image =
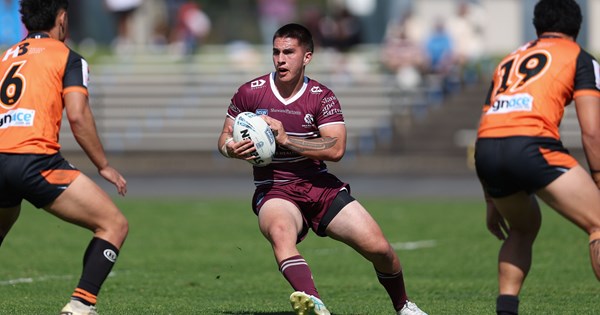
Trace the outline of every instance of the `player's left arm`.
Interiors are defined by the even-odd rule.
[[[330,161],[339,161],[345,153],[346,145],[346,129],[344,124],[332,124],[324,126],[319,129],[321,137],[312,139],[302,138],[288,135],[285,130],[282,123],[278,120],[268,116],[262,116],[271,128],[275,136],[277,144],[285,147],[290,150],[312,159]]]
[[[67,64],[63,79],[63,99],[65,111],[73,134],[77,142],[97,169],[99,174],[104,178],[116,186],[117,190],[120,195],[125,195],[127,191],[126,181],[120,173],[109,164],[102,144],[99,137],[92,111],[89,104],[89,99],[87,89],[89,69],[86,62],[81,56],[71,50],[67,59]]]
[[[598,187],[600,187],[600,82],[600,64],[589,54],[582,50],[577,59],[574,91],[574,98],[578,120],[580,126],[582,143],[587,162],[592,176]]]
[[[92,162],[96,167],[100,175],[110,182],[115,185],[119,194],[125,195],[127,191],[126,182],[122,175],[109,165],[103,146],[99,138],[95,122],[88,101],[88,97],[84,93],[78,92],[69,92],[64,97],[65,107],[68,120],[73,134],[77,142]]]

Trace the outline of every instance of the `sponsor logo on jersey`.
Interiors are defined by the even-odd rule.
[[[323,91],[320,86],[313,86],[310,91],[311,93],[316,94],[322,93]]]
[[[18,109],[14,110],[10,110],[4,114],[0,114],[0,129],[4,129],[10,127],[28,127],[33,126],[35,115],[35,110],[23,109]]]
[[[325,104],[322,109],[323,118],[324,117],[328,117],[337,114],[341,114],[342,112],[341,108],[335,106],[337,103],[337,98],[335,97],[329,97],[322,100],[322,104]]]
[[[533,104],[533,98],[530,94],[524,93],[519,94],[511,95],[502,95],[498,96],[487,112],[487,114],[500,114],[518,111],[531,111]]]
[[[263,87],[265,85],[266,81],[266,80],[261,79],[250,82],[250,85],[252,89],[259,88]]]
[[[255,113],[258,115],[268,115],[268,109],[257,109]]]
[[[303,114],[299,111],[296,111],[287,109],[283,109],[271,108],[270,111],[276,113],[281,113],[291,115],[301,115]]]
[[[103,252],[103,254],[107,260],[108,258],[108,260],[113,263],[116,261],[117,257],[117,255],[113,250],[109,249],[105,249]]]
[[[314,126],[314,116],[311,114],[309,113],[304,116],[304,122],[307,124],[303,124],[302,127],[305,128],[313,128]]]
[[[230,103],[229,108],[233,113],[241,113],[241,111],[237,106],[232,103]]]

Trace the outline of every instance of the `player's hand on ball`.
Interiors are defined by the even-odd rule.
[[[275,138],[277,144],[285,146],[288,140],[288,136],[284,128],[282,123],[278,120],[266,115],[261,115],[261,116],[267,123],[271,129]]]
[[[224,145],[225,150],[227,151],[227,155],[231,158],[246,160],[252,156],[248,154],[256,150],[253,143],[250,139],[244,139],[236,143],[233,137],[233,129],[230,125],[228,129],[229,133],[227,139]]]
[[[244,139],[238,142],[232,141],[227,146],[231,148],[230,153],[231,157],[244,160],[249,160],[253,158],[252,153],[256,151],[255,147],[253,143],[250,139]]]

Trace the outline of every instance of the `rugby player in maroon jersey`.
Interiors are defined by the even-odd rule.
[[[388,293],[397,315],[425,315],[407,296],[402,270],[398,257],[376,222],[363,206],[351,196],[349,185],[328,172],[326,161],[340,161],[344,155],[346,147],[346,129],[340,104],[334,93],[324,85],[305,76],[305,67],[311,62],[314,47],[311,34],[305,27],[297,24],[289,24],[282,27],[274,34],[272,55],[275,71],[261,76],[242,85],[232,98],[218,143],[221,153],[226,157],[248,160],[254,158],[248,154],[255,150],[251,140],[232,141],[232,127],[235,117],[241,112],[253,112],[261,115],[270,126],[276,137],[277,149],[272,162],[265,166],[253,166],[254,179],[256,187],[251,206],[258,217],[259,228],[272,247],[280,271],[295,291],[289,298],[296,314],[330,314],[317,291],[309,265],[299,252],[296,244],[302,241],[310,230],[322,237],[327,236],[350,246],[372,263],[379,281]]]

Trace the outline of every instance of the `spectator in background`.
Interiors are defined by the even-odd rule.
[[[427,37],[427,32],[428,28],[425,22],[416,14],[412,8],[409,8],[403,13],[401,20],[394,25],[388,25],[388,33],[394,29],[392,28],[400,28],[404,32],[407,39],[420,45],[423,45]]]
[[[19,0],[0,0],[0,21],[2,21],[2,27],[0,27],[0,48],[5,48],[13,45],[23,39],[24,35],[23,28],[20,18],[19,7]]]
[[[208,35],[211,29],[211,21],[207,14],[202,10],[200,5],[193,1],[187,1],[179,6],[177,13],[177,17],[172,40],[172,44],[179,48],[177,50],[184,55],[193,55],[196,51],[198,47]]]
[[[428,66],[428,84],[433,102],[440,102],[444,95],[457,91],[460,83],[457,72],[457,65],[454,51],[455,47],[451,36],[445,27],[445,22],[442,18],[438,18],[435,22],[433,29],[425,44],[425,48],[429,63]]]
[[[272,37],[276,30],[283,25],[293,21],[296,17],[297,11],[297,0],[258,0],[258,5],[259,25],[264,45],[268,45],[270,47],[272,44]]]
[[[454,50],[452,38],[446,28],[444,20],[442,18],[438,18],[435,23],[431,33],[428,37],[425,43],[425,47],[428,59],[428,73],[446,75],[450,70],[454,61]]]
[[[117,37],[113,43],[114,48],[118,50],[126,46],[131,45],[132,39],[130,29],[130,21],[133,14],[142,4],[143,0],[105,0],[105,3],[108,10],[114,14],[117,20]]]
[[[426,67],[427,61],[424,56],[424,52],[421,46],[409,39],[404,31],[392,37],[386,39],[383,46],[381,56],[383,65],[390,71],[395,74],[397,84],[401,89],[406,90],[414,89],[422,84],[422,74]]]
[[[355,16],[344,6],[338,6],[333,15],[328,15],[322,18],[320,25],[320,33],[322,37],[322,45],[325,47],[329,47],[341,52],[346,52],[356,45],[361,43],[362,29],[361,21]]]
[[[302,11],[301,16],[302,23],[313,35],[313,41],[316,48],[322,46],[323,39],[320,30],[320,24],[322,19],[324,18],[321,9],[315,5],[304,8]]]
[[[447,25],[449,32],[455,45],[455,53],[456,61],[460,68],[462,80],[468,83],[475,81],[478,77],[477,69],[477,65],[483,54],[483,17],[481,8],[475,4],[464,1],[458,4],[456,15],[448,20]]]
[[[422,77],[427,67],[427,59],[421,41],[423,39],[418,39],[409,35],[409,27],[405,24],[412,13],[408,13],[408,15],[404,15],[401,21],[388,25],[382,48],[381,59],[383,65],[386,69],[394,74],[398,85],[403,90],[410,90],[415,88],[422,84],[423,79]]]

